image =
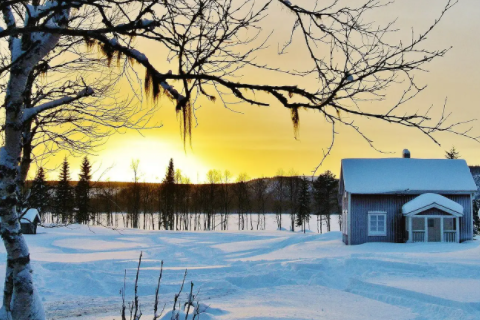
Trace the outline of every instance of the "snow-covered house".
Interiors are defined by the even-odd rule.
[[[360,244],[368,242],[460,242],[473,239],[473,217],[472,198],[477,189],[467,164],[464,160],[434,159],[411,159],[408,150],[404,150],[404,158],[370,159],[343,159],[339,187],[339,196],[341,200],[343,224],[342,229],[344,244]]]

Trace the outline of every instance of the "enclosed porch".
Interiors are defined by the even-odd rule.
[[[436,194],[427,193],[416,198],[405,204],[402,208],[402,212],[406,220],[406,229],[408,236],[408,242],[459,242],[459,220],[463,215],[463,206],[443,196]]]

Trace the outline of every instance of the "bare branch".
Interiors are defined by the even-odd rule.
[[[41,112],[53,109],[64,105],[69,104],[84,97],[90,96],[94,94],[94,90],[88,87],[83,90],[79,92],[73,97],[64,97],[57,100],[53,101],[25,110],[22,119],[22,124],[30,120]]]

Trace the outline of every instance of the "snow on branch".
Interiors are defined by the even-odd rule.
[[[3,18],[8,29],[9,28],[13,28],[16,26],[15,19],[14,17],[10,6],[5,6],[2,10]]]
[[[94,94],[93,88],[87,87],[79,92],[74,96],[66,96],[56,100],[48,102],[33,108],[27,109],[24,111],[23,116],[21,122],[24,123],[37,115],[42,112],[48,110],[64,105],[71,103],[84,97],[90,96]]]
[[[387,42],[384,35],[396,31],[392,22],[376,26],[363,18],[370,12],[391,3],[374,0],[365,0],[354,6],[344,6],[335,1],[330,5],[320,7],[304,5],[294,0],[275,0],[289,10],[293,19],[290,35],[285,44],[279,46],[279,54],[284,54],[296,38],[310,60],[310,65],[304,70],[285,69],[256,63],[254,53],[266,47],[268,37],[257,45],[251,42],[259,37],[260,33],[249,37],[243,36],[245,30],[261,26],[260,22],[270,9],[269,4],[257,9],[246,9],[241,3],[238,8],[221,6],[215,0],[192,2],[193,8],[183,2],[164,2],[154,1],[139,11],[135,18],[123,13],[124,2],[107,1],[111,7],[95,2],[82,1],[56,2],[52,0],[43,3],[56,3],[56,6],[28,7],[31,19],[44,22],[0,30],[0,37],[14,36],[30,34],[55,35],[66,38],[83,38],[88,48],[94,45],[107,57],[108,65],[115,56],[118,62],[122,57],[142,65],[146,69],[145,90],[154,100],[162,93],[175,100],[177,112],[183,112],[184,127],[190,128],[192,104],[202,95],[212,102],[217,98],[208,90],[215,89],[224,105],[245,102],[260,106],[268,106],[273,100],[290,110],[295,134],[298,129],[300,119],[298,109],[303,108],[320,111],[333,126],[337,123],[353,128],[372,145],[372,141],[366,137],[354,123],[352,117],[368,117],[417,129],[431,138],[435,132],[445,131],[478,140],[467,131],[457,131],[457,127],[466,123],[461,122],[448,125],[444,116],[438,121],[432,120],[427,112],[404,112],[401,108],[414,98],[425,88],[415,80],[415,73],[423,71],[427,63],[444,55],[449,49],[429,50],[422,46],[432,30],[457,1],[449,0],[437,17],[425,31],[415,34],[405,42]],[[263,83],[238,81],[232,77],[246,66],[273,72],[280,72],[294,77],[305,76],[316,77],[318,85],[303,89],[295,85],[275,82]],[[164,45],[170,52],[165,60],[178,57],[178,72],[159,72],[148,59],[131,41],[135,36]],[[90,7],[100,22],[88,24],[52,25],[48,23],[51,14],[60,9],[73,6]],[[366,101],[390,102],[384,93],[385,88],[404,82],[403,95],[386,110],[364,111],[358,106]],[[165,9],[165,14],[161,18],[155,15],[154,4]],[[181,82],[177,89],[167,82],[174,80]],[[118,19],[107,18],[112,11],[119,14]],[[208,15],[219,16],[218,21],[205,19]],[[325,56],[324,46],[331,47],[330,52]],[[245,14],[237,15],[241,7],[245,9]],[[265,95],[256,93],[266,93],[274,99],[267,99]],[[0,4],[2,10],[7,7]]]
[[[42,32],[46,34],[57,34],[75,36],[81,36],[95,34],[102,34],[111,33],[126,34],[133,31],[144,30],[150,30],[157,26],[158,22],[149,20],[145,20],[117,25],[109,27],[94,29],[71,29],[57,26],[52,20],[48,20],[48,22],[40,25],[20,27],[15,27],[4,29],[0,29],[0,38],[11,36],[16,36]]]
[[[3,19],[7,27],[7,30],[11,30],[16,28],[16,25],[14,16],[10,6],[5,6],[1,8],[3,16]],[[9,39],[9,43],[10,49],[11,49],[13,41],[12,35]],[[0,33],[5,31],[5,29],[1,28]]]
[[[152,86],[152,92],[154,99],[158,95],[157,88],[155,88],[159,85],[172,96],[171,97],[177,101],[177,106],[180,106],[186,103],[186,97],[177,91],[172,85],[168,84],[165,78],[167,75],[164,75],[157,71],[151,64],[146,56],[146,55],[135,49],[129,48],[120,44],[116,39],[109,39],[103,36],[101,37],[97,37],[96,39],[106,45],[112,47],[107,49],[120,52],[142,65],[147,69],[147,73],[146,86]],[[170,71],[168,75],[171,75]]]

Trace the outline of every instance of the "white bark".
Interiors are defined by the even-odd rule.
[[[0,215],[2,219],[0,231],[7,253],[7,263],[3,304],[0,314],[0,319],[37,320],[45,320],[45,315],[41,301],[33,283],[32,272],[28,247],[22,234],[16,208],[17,203],[16,190],[16,178],[19,173],[19,164],[21,156],[22,130],[25,109],[24,104],[24,96],[27,86],[28,77],[34,68],[57,44],[60,36],[49,34],[32,34],[31,38],[36,40],[37,44],[32,47],[12,66],[5,99],[5,144],[0,150]],[[10,46],[12,61],[17,55],[15,45]],[[60,19],[70,13],[66,10],[58,14]],[[31,40],[27,37],[12,42],[28,42]],[[8,12],[4,12],[4,19],[8,20]]]
[[[90,96],[95,92],[89,86],[83,90],[79,92],[74,96],[66,96],[54,101],[51,101],[35,107],[33,108],[26,109],[23,113],[22,121],[21,122],[22,124],[31,119],[40,113],[60,106],[65,105],[80,99],[84,97]]]

